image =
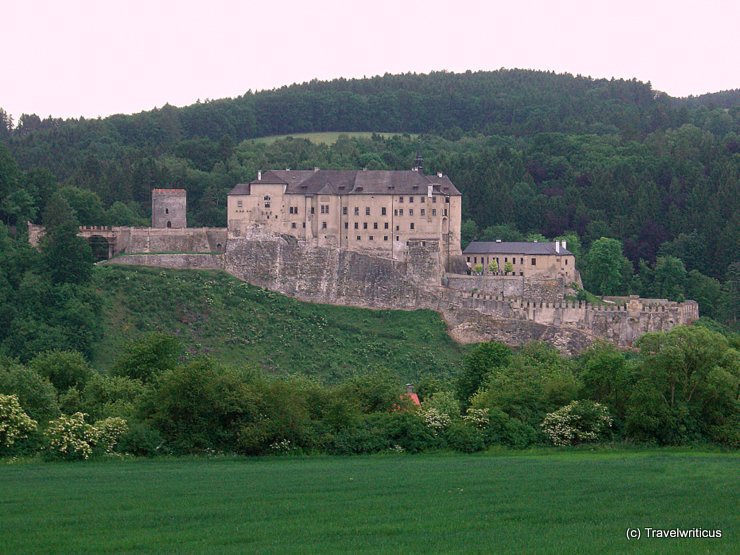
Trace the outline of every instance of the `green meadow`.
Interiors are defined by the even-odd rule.
[[[491,452],[479,455],[397,455],[357,457],[234,458],[131,460],[49,464],[31,463],[5,464],[0,469],[0,553],[150,553],[173,552],[218,553],[566,553],[738,553],[738,458],[737,454],[664,450],[598,452],[549,450],[543,453]],[[648,527],[722,529],[722,539],[626,539],[626,529]]]

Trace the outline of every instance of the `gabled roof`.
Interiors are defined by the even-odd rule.
[[[572,255],[573,253],[561,247],[560,252],[556,252],[555,242],[472,242],[464,249],[463,254],[505,254],[532,255]]]
[[[433,185],[433,194],[444,196],[461,196],[460,192],[452,183],[447,176],[429,175],[417,171],[365,170],[269,170],[261,174],[261,179],[253,181],[249,184],[237,184],[229,194],[239,195],[250,194],[250,185],[261,184],[286,184],[286,194],[306,194],[310,195],[321,194],[381,194],[404,195],[427,195],[429,185]]]

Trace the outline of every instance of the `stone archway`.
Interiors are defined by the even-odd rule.
[[[112,244],[106,237],[99,235],[93,235],[88,238],[88,243],[91,248],[94,262],[98,262],[104,260],[109,260],[112,256]]]

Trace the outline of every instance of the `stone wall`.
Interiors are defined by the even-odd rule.
[[[133,254],[131,255],[122,255],[100,263],[101,264],[131,265],[148,266],[176,269],[218,269],[222,270],[224,267],[224,260],[223,255],[215,254]]]
[[[625,348],[645,332],[667,330],[678,324],[688,323],[698,318],[698,306],[693,300],[681,303],[633,298],[622,299],[609,305],[594,305],[555,298],[565,285],[558,280],[531,281],[517,277],[497,276],[481,280],[479,276],[449,276],[449,286],[443,286],[442,272],[438,260],[437,243],[409,244],[407,254],[402,261],[371,256],[353,251],[326,247],[313,247],[289,235],[252,234],[245,237],[229,237],[224,255],[198,254],[141,254],[116,257],[111,263],[134,264],[172,268],[222,269],[243,280],[305,301],[383,309],[432,309],[441,313],[448,325],[451,336],[462,343],[495,340],[515,346],[535,339],[547,341],[565,352],[575,353],[600,337]],[[538,294],[542,298],[500,295],[500,286],[507,293]],[[479,284],[495,293],[481,292]]]
[[[130,228],[114,228],[120,232],[118,252],[124,252],[128,254],[139,253],[169,253],[176,252],[189,253],[224,252],[227,240],[227,228],[194,228],[182,229]]]
[[[518,298],[540,299],[549,302],[556,302],[564,298],[566,291],[566,282],[561,278],[551,279],[531,278],[520,276],[469,275],[457,275],[449,274],[447,278],[448,287],[458,291],[472,293],[478,292],[484,294],[498,296],[509,299]]]

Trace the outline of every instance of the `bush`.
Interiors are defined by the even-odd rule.
[[[0,394],[0,447],[9,448],[18,440],[28,437],[29,433],[35,431],[37,427],[37,422],[29,417],[25,412],[21,406],[16,395],[4,395]]]
[[[131,454],[137,456],[142,456],[151,457],[158,454],[164,454],[165,450],[161,434],[156,430],[147,426],[143,423],[134,421],[128,426],[128,430],[122,435],[118,444],[118,451]]]
[[[392,450],[414,453],[439,446],[440,442],[426,426],[423,419],[417,413],[403,412],[378,413],[367,416],[356,425],[337,433],[330,451],[336,454],[350,454],[373,453]]]
[[[611,426],[612,422],[607,407],[592,401],[584,400],[582,401],[574,401],[552,413],[547,414],[542,424],[542,428],[554,445],[561,446],[576,445],[581,443],[598,441]]]
[[[93,426],[85,422],[85,413],[78,412],[72,415],[64,415],[50,422],[45,434],[48,440],[49,454],[52,458],[60,458],[68,460],[74,460],[87,459],[92,455],[95,444],[99,436],[98,430]]]
[[[38,422],[45,422],[59,415],[59,408],[57,400],[57,392],[51,383],[36,372],[14,361],[0,357],[0,393],[17,396],[21,405],[30,417]]]
[[[462,422],[453,422],[448,428],[445,433],[448,446],[457,451],[467,453],[471,453],[483,450],[486,447],[483,432],[475,427]]]
[[[96,422],[94,426],[98,434],[96,443],[96,447],[103,450],[106,453],[112,453],[117,444],[122,436],[127,432],[128,428],[127,422],[123,418],[117,417],[110,417]]]
[[[74,387],[81,389],[94,372],[80,353],[75,351],[54,351],[43,352],[29,362],[29,367],[48,379],[60,394]]]

